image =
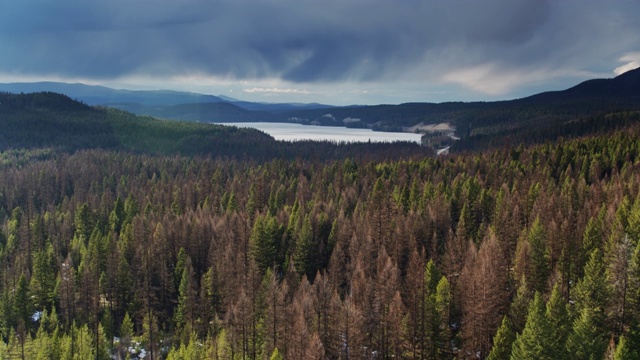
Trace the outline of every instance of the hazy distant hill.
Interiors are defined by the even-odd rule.
[[[89,85],[78,83],[42,82],[32,83],[12,83],[0,84],[0,91],[16,93],[53,92],[64,94],[72,98],[86,103],[90,105],[99,105],[116,107],[141,114],[150,114],[163,108],[177,105],[201,103],[207,104],[216,103],[223,103],[232,104],[243,109],[261,111],[282,111],[300,109],[331,108],[332,106],[314,103],[310,104],[294,103],[267,103],[243,101],[225,96],[217,96],[188,92],[165,90],[120,90],[102,86]]]
[[[225,101],[220,98],[215,96],[195,93],[164,90],[119,90],[101,86],[88,85],[77,83],[73,84],[54,82],[37,82],[33,83],[18,83],[0,84],[0,91],[16,93],[49,92],[54,92],[67,95],[72,98],[86,103],[90,105],[115,105],[123,103],[135,103],[148,106],[161,105],[174,105],[188,103],[212,103]]]
[[[144,106],[126,105],[119,108],[135,113],[149,115],[161,118],[203,122],[230,122],[273,121],[273,115],[267,112],[261,111],[253,111],[242,108],[232,103],[224,102],[216,103],[201,103],[181,104],[169,106],[157,106],[153,107],[149,106]]]

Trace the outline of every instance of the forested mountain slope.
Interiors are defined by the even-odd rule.
[[[494,102],[446,103],[435,104],[425,103],[416,103],[345,108],[291,112],[285,114],[290,118],[318,121],[327,125],[342,125],[342,118],[361,119],[360,123],[349,122],[349,126],[372,126],[376,129],[397,131],[418,123],[429,124],[448,123],[456,127],[456,136],[462,139],[453,144],[450,151],[478,150],[506,146],[514,146],[522,142],[530,144],[554,141],[560,137],[569,138],[598,133],[616,128],[622,128],[628,124],[637,122],[640,109],[640,68],[623,74],[613,79],[603,79],[589,80],[565,91],[548,92],[521,99]],[[322,115],[329,113],[338,121],[330,121]]]
[[[635,69],[611,79],[597,79],[589,80],[563,91],[551,91],[516,100],[491,102],[410,103],[395,105],[332,107],[319,104],[266,104],[245,102],[200,94],[165,91],[125,91],[79,84],[43,83],[25,84],[0,84],[0,89],[30,92],[40,87],[70,94],[91,104],[102,104],[112,106],[141,115],[148,115],[163,118],[203,122],[245,122],[249,121],[292,122],[330,126],[369,127],[375,130],[402,131],[417,124],[435,124],[447,122],[457,129],[456,136],[462,138],[451,150],[475,150],[517,144],[521,142],[538,143],[563,137],[574,137],[597,132],[611,127],[610,117],[619,118],[640,111],[640,69]]]
[[[33,149],[0,152],[0,308],[0,358],[65,358],[69,355],[105,359],[143,346],[154,359],[263,359],[278,353],[282,359],[457,358],[602,358],[607,354],[633,354],[640,348],[640,127],[630,125],[597,136],[438,158],[428,157],[385,160],[361,158],[274,160],[244,162],[224,157],[164,156],[97,148],[72,152],[50,150],[42,157]],[[399,148],[382,148],[391,159]]]
[[[15,149],[38,149],[47,148],[70,152],[82,149],[109,149],[163,155],[205,155],[264,161],[275,158],[294,159],[298,157],[326,159],[342,159],[349,157],[388,159],[392,156],[397,157],[420,156],[431,153],[427,150],[415,144],[402,143],[373,146],[369,144],[341,144],[308,142],[304,144],[279,143],[265,133],[252,129],[191,122],[158,119],[146,116],[139,116],[117,109],[91,107],[57,93],[42,93],[18,94],[0,93],[0,150]]]
[[[523,100],[535,101],[546,100],[580,99],[597,98],[607,98],[630,99],[640,100],[640,68],[621,74],[614,78],[610,79],[598,79],[588,80],[564,91],[548,92],[543,93],[529,97]]]
[[[255,130],[194,123],[185,123],[159,120],[148,117],[140,117],[119,110],[104,108],[94,108],[70,99],[66,96],[54,93],[42,93],[20,94],[0,93],[0,149],[5,150],[9,148],[34,148],[51,147],[71,151],[90,148],[116,149],[160,153],[202,153],[208,149],[224,152],[225,145],[235,145],[252,142],[274,142],[270,136]]]
[[[564,91],[547,92],[521,99],[492,102],[410,103],[395,105],[359,106],[293,110],[287,111],[251,111],[234,107],[229,104],[193,104],[131,110],[140,113],[148,113],[156,116],[187,120],[232,122],[237,121],[266,121],[293,122],[331,126],[368,127],[385,131],[402,131],[417,124],[429,124],[448,123],[457,129],[455,135],[462,139],[452,144],[450,151],[480,150],[505,146],[514,146],[520,143],[532,144],[555,140],[561,137],[570,138],[599,133],[615,128],[622,128],[628,124],[637,122],[640,109],[640,69],[635,69],[611,79],[596,79],[587,81]]]

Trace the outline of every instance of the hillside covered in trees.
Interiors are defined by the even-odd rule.
[[[0,358],[87,359],[145,355],[154,359],[448,359],[452,358],[543,359],[637,358],[640,341],[640,131],[635,113],[617,113],[621,126],[598,128],[596,134],[534,145],[520,145],[434,158],[417,145],[402,144],[279,143],[258,132],[141,118],[114,110],[88,107],[62,96],[4,95],[1,102],[0,211]]]
[[[330,126],[369,127],[375,130],[402,131],[417,124],[431,124],[448,123],[458,129],[456,136],[470,140],[465,143],[458,143],[453,149],[480,149],[487,146],[500,146],[505,143],[517,144],[521,141],[540,142],[551,140],[559,135],[565,136],[590,133],[596,125],[592,119],[609,114],[639,111],[640,87],[640,69],[634,69],[611,79],[596,79],[588,80],[566,90],[546,92],[519,99],[506,101],[488,102],[407,103],[394,105],[350,106],[333,106],[317,104],[287,104],[255,103],[208,95],[173,91],[145,91],[117,90],[104,87],[79,84],[51,83],[26,83],[0,84],[0,90],[16,92],[52,91],[62,93],[91,105],[109,106],[142,115],[181,120],[203,122],[294,122]]]
[[[274,158],[293,159],[297,157],[324,159],[343,159],[347,157],[355,157],[384,159],[428,154],[429,151],[411,143],[382,144],[378,146],[367,144],[335,144],[327,142],[307,142],[296,145],[275,141],[271,136],[254,129],[184,121],[164,120],[138,115],[112,108],[91,107],[60,94],[48,92],[24,94],[0,93],[0,150],[25,149],[70,152],[86,149],[106,149],[160,155],[205,155],[262,161]]]

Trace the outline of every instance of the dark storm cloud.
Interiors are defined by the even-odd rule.
[[[615,60],[627,52],[637,50],[640,30],[635,17],[640,13],[640,4],[636,1],[607,2],[596,0],[575,1],[513,0],[460,1],[416,0],[395,1],[371,0],[239,0],[233,1],[179,0],[5,0],[0,7],[0,73],[36,74],[103,79],[133,75],[165,76],[198,73],[228,78],[277,78],[294,82],[322,82],[390,80],[420,74],[421,80],[438,80],[445,74],[461,69],[490,63],[493,67],[507,70],[572,66],[580,70],[597,69],[601,62]]]

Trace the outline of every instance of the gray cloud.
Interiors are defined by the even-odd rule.
[[[384,0],[180,0],[7,0],[0,7],[0,74],[28,74],[97,79],[109,79],[134,75],[153,76],[174,76],[197,73],[232,79],[278,79],[294,83],[380,82],[395,81],[423,82],[434,85],[451,82],[482,92],[482,86],[465,83],[464,75],[481,68],[484,72],[475,81],[487,81],[496,76],[535,73],[544,79],[544,72],[552,69],[565,75],[610,72],[619,65],[618,58],[640,49],[639,1],[568,0],[564,1],[536,0],[455,0],[451,1],[425,0],[388,1]],[[522,80],[533,81],[530,75]]]

